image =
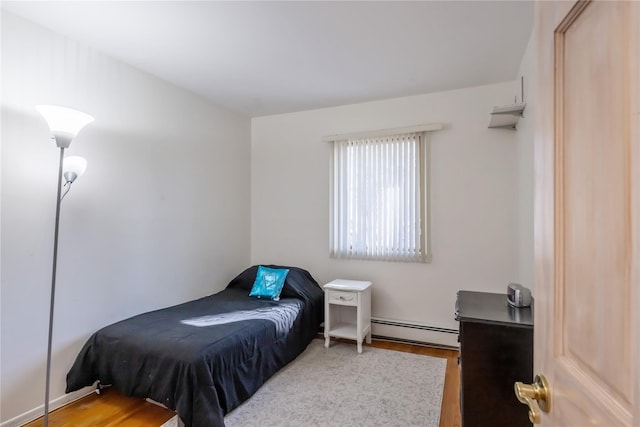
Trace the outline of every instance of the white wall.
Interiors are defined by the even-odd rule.
[[[518,268],[516,281],[533,290],[534,284],[534,246],[533,242],[534,204],[534,132],[536,108],[535,73],[535,38],[532,34],[520,66],[518,75],[524,77],[524,99],[527,104],[524,113],[524,117],[519,120],[517,134],[518,194]],[[518,78],[516,91],[520,92],[520,79]]]
[[[322,284],[336,278],[371,280],[374,284],[372,316],[420,323],[457,330],[453,314],[456,294],[460,289],[496,292],[505,292],[506,283],[517,280],[518,266],[518,180],[516,131],[487,128],[493,106],[513,103],[515,83],[511,81],[486,86],[310,111],[256,118],[252,119],[252,169],[251,184],[252,214],[251,263],[276,263],[306,267]],[[432,263],[428,264],[341,260],[329,259],[329,144],[320,140],[327,135],[400,127],[441,121],[447,128],[433,133],[431,140]],[[443,344],[455,344],[455,334],[428,338]],[[410,333],[404,328],[393,333]]]
[[[0,421],[5,422],[43,404],[58,151],[50,138],[46,123],[33,107],[46,102],[70,106],[94,115],[95,122],[84,128],[67,153],[87,157],[89,164],[86,174],[77,180],[62,206],[51,388],[52,399],[63,395],[66,373],[83,343],[94,330],[128,316],[213,293],[221,288],[250,262],[250,195],[249,184],[250,120],[212,105],[201,98],[3,11],[2,34],[1,308],[1,355]]]

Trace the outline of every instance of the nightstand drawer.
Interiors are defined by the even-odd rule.
[[[351,306],[357,306],[357,292],[345,292],[343,291],[327,290],[329,303],[334,304],[344,305]]]

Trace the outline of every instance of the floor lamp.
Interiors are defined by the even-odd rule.
[[[53,139],[60,150],[56,204],[52,275],[51,284],[50,314],[49,320],[45,395],[44,418],[44,427],[48,426],[50,379],[53,323],[55,295],[59,222],[61,201],[68,192],[75,179],[84,173],[87,163],[85,159],[77,156],[64,157],[64,150],[69,147],[71,142],[82,128],[94,120],[90,115],[65,107],[50,105],[41,105],[36,108],[48,123]],[[65,179],[64,194],[62,182],[63,174]]]

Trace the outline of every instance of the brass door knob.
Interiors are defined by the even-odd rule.
[[[525,384],[521,382],[515,382],[514,387],[515,394],[521,403],[528,405],[529,409],[529,419],[534,424],[539,424],[541,420],[541,410],[545,412],[549,412],[551,407],[551,395],[547,380],[543,375],[536,375],[533,384]]]

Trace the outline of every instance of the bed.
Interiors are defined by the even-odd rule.
[[[186,427],[224,427],[224,416],[256,392],[267,379],[302,352],[316,335],[323,318],[323,291],[308,272],[300,268],[273,266],[269,268],[289,268],[279,301],[252,298],[248,296],[254,282],[258,265],[245,270],[229,283],[223,291],[197,300],[136,316],[108,326],[93,334],[84,345],[67,375],[67,393],[97,383],[111,385],[125,395],[149,398],[176,411]]]

